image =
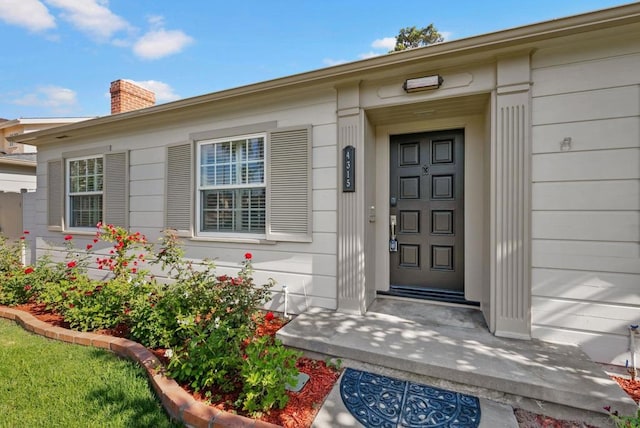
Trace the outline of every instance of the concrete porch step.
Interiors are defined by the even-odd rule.
[[[297,317],[278,332],[278,337],[286,345],[314,352],[363,362],[504,393],[560,405],[589,412],[604,413],[603,406],[610,406],[624,414],[633,414],[638,407],[604,371],[577,347],[532,340],[528,341],[495,337],[488,330],[480,312],[475,309],[440,306],[421,302],[386,299],[377,299],[365,315],[348,314],[313,308]]]

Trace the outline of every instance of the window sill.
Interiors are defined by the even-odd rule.
[[[224,237],[202,236],[198,236],[189,238],[190,241],[197,242],[219,242],[232,243],[251,244],[270,245],[274,245],[277,243],[274,241],[270,241],[265,239],[255,238],[240,238]]]
[[[87,229],[88,230],[76,229],[67,229],[65,230],[59,229],[60,232],[70,235],[87,236],[94,236],[96,235],[96,231],[95,229],[91,230]]]

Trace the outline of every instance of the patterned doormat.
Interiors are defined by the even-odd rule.
[[[471,396],[411,382],[347,368],[341,380],[340,390],[342,399],[346,407],[358,421],[366,427],[394,428],[398,427],[443,428],[477,428],[480,422],[480,406],[478,398]]]

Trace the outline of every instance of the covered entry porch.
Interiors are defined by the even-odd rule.
[[[338,156],[340,161],[345,148],[355,148],[355,189],[340,192],[345,176],[344,168],[339,168],[337,298],[339,312],[365,314],[378,295],[390,291],[394,285],[394,269],[400,258],[392,255],[390,239],[394,238],[393,218],[397,213],[395,206],[394,161],[391,150],[394,139],[410,134],[435,135],[454,131],[462,134],[464,160],[456,177],[463,177],[455,208],[445,208],[443,212],[459,215],[458,233],[464,236],[455,245],[448,243],[441,246],[445,267],[452,271],[457,262],[464,260],[458,289],[467,301],[478,303],[489,331],[498,336],[529,339],[531,335],[530,314],[530,136],[529,128],[530,100],[529,51],[516,56],[500,59],[495,63],[419,72],[412,70],[364,82],[346,83],[337,87],[338,115]],[[436,74],[442,77],[442,85],[437,90],[407,94],[403,89],[403,81],[421,74]],[[415,260],[423,260],[422,271],[426,277],[435,270],[434,264],[428,265],[437,256],[427,231],[424,235],[424,248],[414,250]],[[448,254],[455,254],[457,261],[453,260]]]
[[[340,313],[323,309],[312,309],[298,316],[278,332],[278,337],[287,345],[308,351],[402,371],[405,377],[413,380],[427,376],[423,382],[438,386],[441,380],[452,382],[444,387],[536,412],[563,419],[586,421],[596,426],[605,426],[609,422],[602,406],[609,405],[624,414],[633,414],[637,406],[613,380],[577,346],[559,345],[533,340],[527,341],[496,337],[489,332],[481,314],[477,309],[435,305],[420,301],[398,300],[385,298],[375,300],[365,315]]]

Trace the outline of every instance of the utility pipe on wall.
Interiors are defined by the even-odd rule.
[[[290,317],[288,313],[288,290],[286,285],[283,285],[282,288],[284,292],[284,316],[287,320]]]
[[[629,333],[630,337],[629,346],[631,361],[631,367],[627,367],[627,371],[630,373],[632,381],[633,379],[634,381],[637,375],[636,356],[635,336],[638,332],[638,325],[630,325],[629,329]]]

